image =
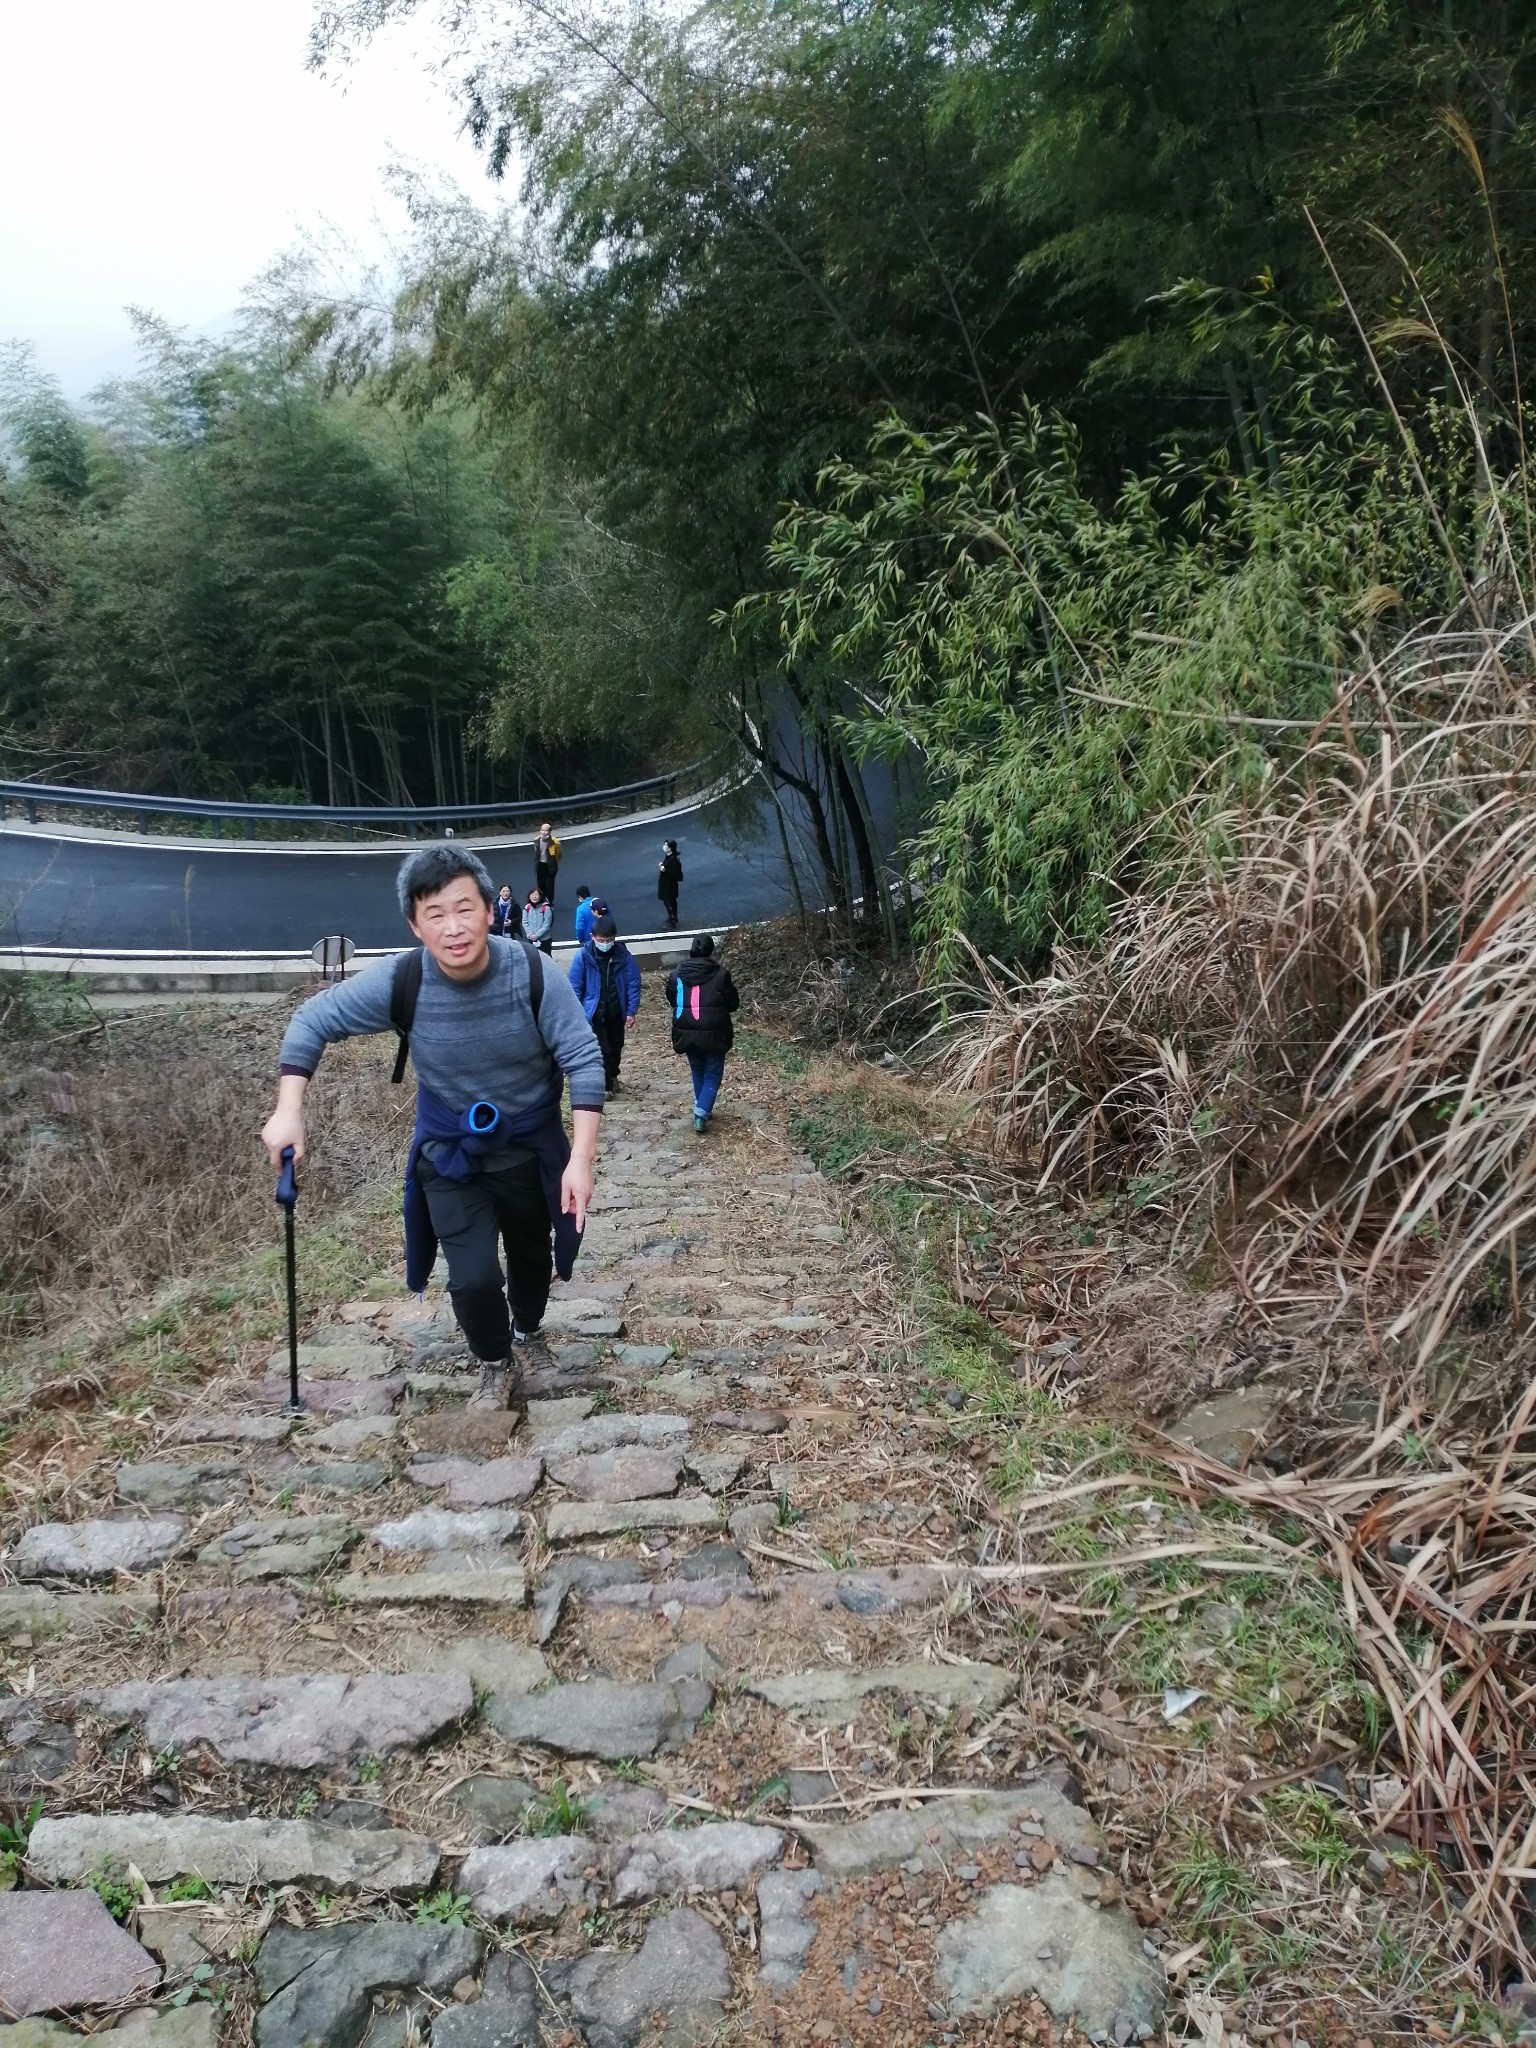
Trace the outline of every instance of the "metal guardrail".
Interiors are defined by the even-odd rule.
[[[693,775],[702,764],[612,788],[580,792],[565,798],[544,798],[501,803],[407,806],[332,806],[224,801],[99,790],[0,779],[0,822],[14,803],[22,804],[29,823],[37,824],[39,807],[128,813],[136,817],[140,834],[148,834],[150,817],[187,817],[216,823],[221,837],[223,820],[245,821],[248,838],[254,838],[256,824],[278,825],[304,823],[341,825],[350,840],[358,827],[406,826],[413,838],[419,827],[497,822],[511,823],[566,819],[579,810],[605,810],[626,804],[631,812],[640,809],[642,797],[651,796],[664,805],[673,801],[680,783]]]

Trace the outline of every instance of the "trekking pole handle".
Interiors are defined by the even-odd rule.
[[[295,1150],[293,1146],[283,1147],[281,1155],[282,1167],[275,1191],[275,1202],[291,1211],[296,1205],[298,1193],[295,1171]]]

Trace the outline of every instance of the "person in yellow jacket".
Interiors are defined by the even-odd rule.
[[[563,849],[549,822],[541,824],[535,844],[535,886],[546,902],[553,906],[557,876]]]

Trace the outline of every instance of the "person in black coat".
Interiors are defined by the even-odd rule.
[[[492,908],[492,931],[494,935],[516,938],[521,936],[521,907],[513,897],[510,885],[503,884]]]
[[[668,838],[664,843],[663,857],[658,866],[658,879],[657,894],[667,912],[667,929],[676,929],[678,924],[678,904],[680,883],[684,877],[676,840]]]
[[[714,940],[706,934],[693,939],[690,959],[666,978],[665,991],[672,1017],[673,1051],[687,1058],[694,1083],[694,1133],[703,1134],[707,1129],[722,1080],[726,1057],[734,1042],[732,1016],[741,1001],[728,969],[714,958]]]

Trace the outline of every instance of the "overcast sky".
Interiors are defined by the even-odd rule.
[[[27,338],[73,396],[132,365],[125,305],[143,305],[179,325],[217,331],[238,306],[244,286],[305,229],[336,228],[368,256],[378,256],[402,224],[382,174],[397,157],[486,198],[491,193],[445,89],[431,73],[439,49],[430,20],[399,25],[343,73],[318,77],[304,66],[313,0],[309,0],[0,0],[0,339]]]

